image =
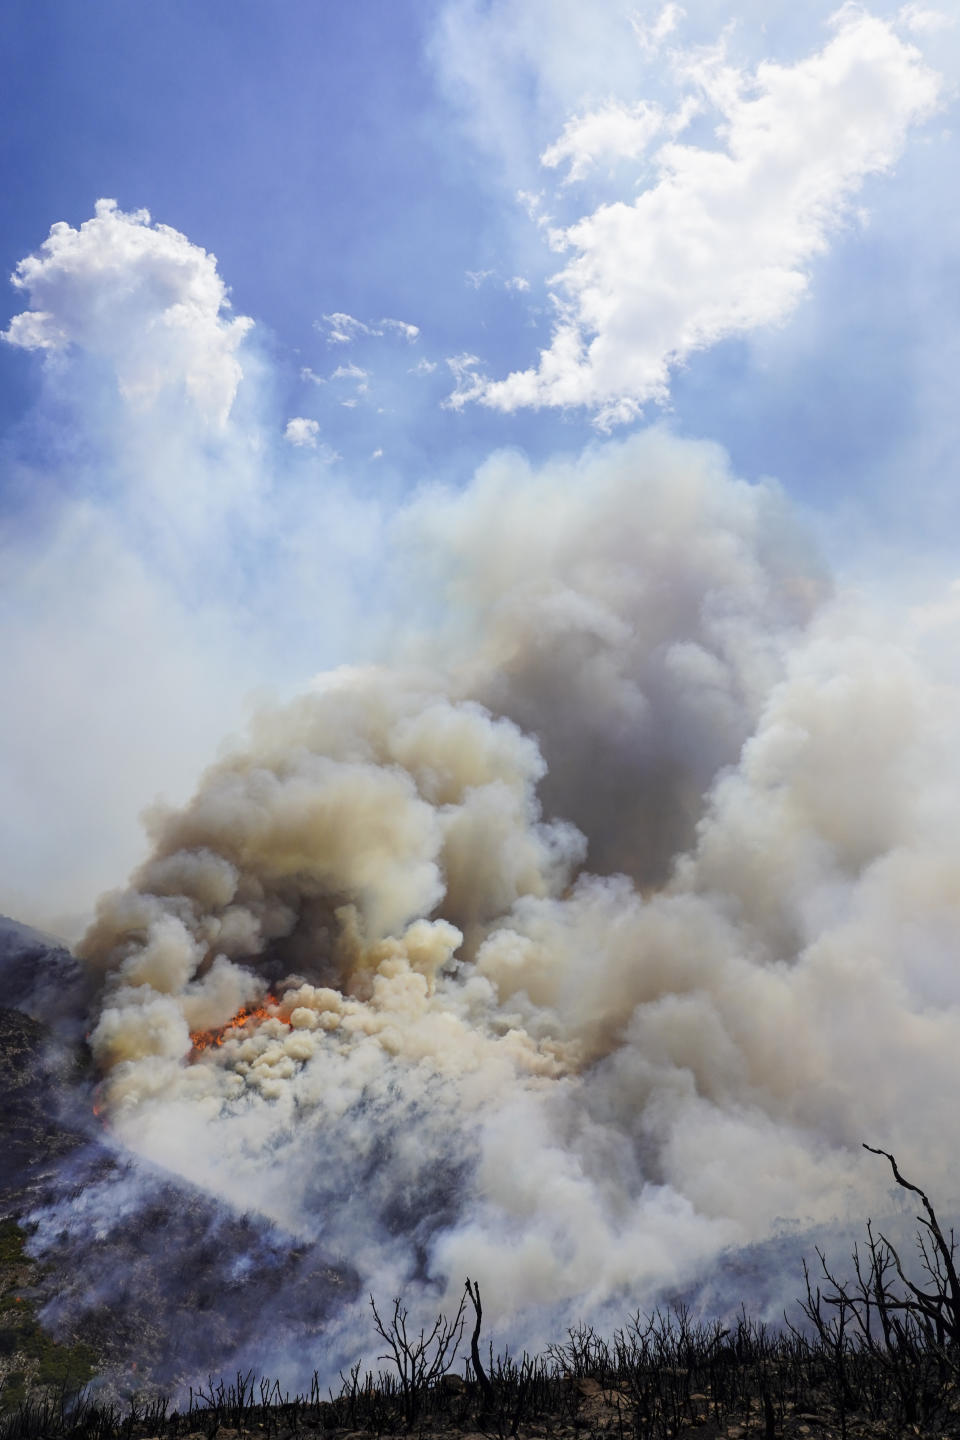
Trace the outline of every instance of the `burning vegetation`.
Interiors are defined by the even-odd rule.
[[[260,1021],[277,1017],[278,1002],[274,995],[267,995],[260,1004],[244,1006],[223,1026],[190,1032],[192,1054],[197,1054],[214,1047],[221,1047],[226,1037],[255,1026]]]

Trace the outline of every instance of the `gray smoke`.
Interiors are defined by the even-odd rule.
[[[533,1344],[566,1318],[605,1318],[709,1274],[719,1254],[885,1206],[888,1176],[862,1158],[861,1139],[885,1141],[932,1186],[956,1186],[956,1164],[941,1144],[960,1074],[957,948],[955,690],[922,659],[920,623],[897,637],[832,589],[798,522],[776,487],[736,481],[717,450],[654,431],[536,471],[511,454],[493,458],[463,493],[423,493],[398,525],[399,569],[417,589],[422,627],[391,664],[325,674],[296,702],[259,713],[246,743],[210,767],[187,806],[150,816],[151,854],[124,889],[104,897],[80,952],[99,982],[90,1042],[102,1076],[99,1099],[115,1143],[349,1272],[348,1292],[450,1301],[467,1274],[480,1277],[491,1324]],[[322,1319],[324,1354],[340,1359],[365,1336],[349,1298]],[[275,1325],[271,1359],[295,1380],[319,1360],[291,1355]]]

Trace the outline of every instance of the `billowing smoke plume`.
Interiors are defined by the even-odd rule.
[[[353,1266],[361,1293],[458,1289],[466,1273],[481,1278],[491,1319],[531,1339],[562,1316],[602,1316],[695,1278],[723,1248],[851,1215],[884,1196],[887,1177],[862,1162],[861,1139],[889,1142],[932,1183],[958,1179],[941,1141],[960,1078],[956,768],[949,751],[957,694],[929,676],[908,641],[891,639],[831,587],[778,490],[732,479],[717,450],[653,432],[535,472],[511,454],[492,459],[463,494],[423,494],[400,526],[401,570],[439,602],[395,665],[325,674],[297,702],[259,714],[247,744],[214,764],[185,808],[151,815],[152,854],[124,890],[105,896],[81,952],[103,979],[90,1041],[102,1073],[101,1098],[114,1133],[139,1153]]]

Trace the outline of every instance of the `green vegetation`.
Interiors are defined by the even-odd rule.
[[[66,1345],[58,1343],[45,1332],[37,1319],[32,1301],[32,1286],[37,1276],[36,1267],[24,1251],[25,1236],[15,1221],[0,1222],[0,1416],[17,1410],[28,1401],[42,1402],[56,1393],[77,1393],[94,1377],[97,1357],[91,1347],[81,1343]]]

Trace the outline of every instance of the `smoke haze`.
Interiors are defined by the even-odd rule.
[[[883,1206],[887,1179],[862,1162],[861,1139],[886,1140],[934,1186],[957,1180],[940,1143],[960,1053],[955,973],[956,849],[948,820],[957,796],[949,740],[957,693],[927,673],[917,638],[952,617],[922,615],[899,641],[831,587],[804,532],[776,487],[738,482],[714,448],[652,432],[537,471],[512,454],[494,457],[462,494],[423,493],[398,525],[411,570],[441,587],[435,635],[419,634],[402,663],[331,672],[290,705],[262,709],[246,743],[210,767],[188,805],[150,816],[151,854],[125,889],[104,896],[79,953],[102,978],[91,1041],[111,1130],[130,1150],[354,1267],[359,1291],[455,1296],[465,1274],[481,1276],[491,1322],[527,1339],[567,1319],[607,1316],[697,1279],[722,1251]]]

